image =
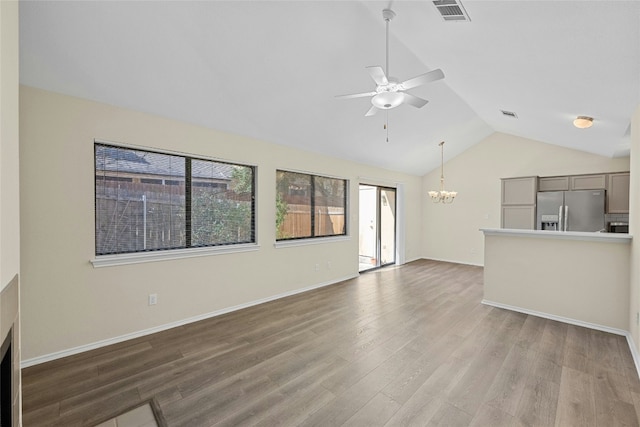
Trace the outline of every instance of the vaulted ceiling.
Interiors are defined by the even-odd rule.
[[[20,79],[23,84],[120,106],[376,166],[421,175],[439,166],[439,141],[446,140],[445,157],[453,157],[496,131],[611,157],[628,155],[630,115],[640,103],[640,1],[462,1],[471,21],[446,23],[431,1],[256,1],[164,2],[20,2]],[[338,99],[334,95],[375,90],[375,85],[364,67],[374,65],[385,66],[385,26],[381,11],[389,6],[398,14],[390,23],[390,75],[404,80],[440,67],[446,78],[409,91],[430,101],[421,109],[406,105],[368,117],[363,116],[371,105],[368,98]],[[580,114],[595,117],[592,129],[575,129],[571,121]],[[517,113],[517,118],[503,116],[501,109]],[[145,146],[146,141],[123,141]]]

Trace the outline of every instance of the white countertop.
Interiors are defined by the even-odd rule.
[[[517,237],[540,238],[591,241],[595,242],[622,243],[630,243],[632,239],[631,234],[617,233],[585,232],[566,231],[568,232],[539,230],[507,229],[479,229],[486,235],[508,236]]]

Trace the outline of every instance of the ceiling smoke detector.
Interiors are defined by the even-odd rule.
[[[464,7],[459,0],[434,0],[433,3],[445,21],[471,21]]]

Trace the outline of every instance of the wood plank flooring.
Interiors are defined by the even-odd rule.
[[[154,398],[169,426],[529,426],[639,426],[640,384],[625,337],[614,335],[482,305],[482,268],[424,260],[397,267],[372,271],[348,281],[108,347],[24,369],[23,374],[23,426],[93,426],[137,404]]]

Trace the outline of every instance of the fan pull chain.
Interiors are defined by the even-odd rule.
[[[389,142],[388,133],[389,135],[388,122],[388,111],[389,110],[385,111],[386,116],[385,121],[384,128],[386,131],[386,141],[387,143]]]

